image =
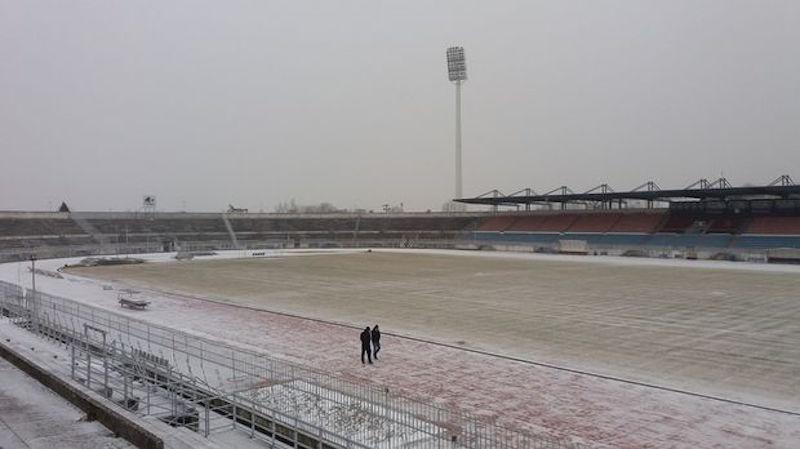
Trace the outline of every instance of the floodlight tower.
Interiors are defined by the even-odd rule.
[[[461,133],[461,89],[463,82],[467,80],[465,56],[463,47],[457,46],[447,48],[446,54],[449,80],[455,84],[456,90],[455,123],[455,198],[462,198],[462,166]]]

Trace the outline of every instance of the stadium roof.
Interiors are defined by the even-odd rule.
[[[493,190],[477,197],[456,199],[455,201],[468,204],[476,204],[497,206],[551,203],[591,202],[604,203],[632,200],[671,202],[677,200],[715,200],[779,198],[800,198],[800,185],[796,185],[790,176],[783,175],[767,185],[759,186],[744,186],[734,187],[723,177],[712,182],[702,179],[683,189],[662,189],[652,181],[645,183],[632,190],[619,192],[604,184],[578,194],[565,185],[543,194],[538,194],[532,189],[523,189],[508,195],[497,190]]]

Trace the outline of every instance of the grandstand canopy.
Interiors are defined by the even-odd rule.
[[[605,183],[582,193],[578,193],[565,186],[560,187],[543,194],[538,194],[532,189],[524,189],[508,195],[496,190],[491,191],[477,197],[456,199],[455,201],[468,204],[490,205],[492,206],[541,204],[546,203],[584,203],[588,202],[605,203],[624,202],[630,200],[639,200],[651,202],[668,202],[684,200],[728,200],[751,199],[779,199],[800,198],[800,185],[796,185],[787,174],[766,185],[733,187],[724,177],[712,182],[703,179],[683,189],[669,189],[663,190],[653,182],[649,182],[629,191],[615,191]]]

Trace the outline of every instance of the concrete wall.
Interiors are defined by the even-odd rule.
[[[112,431],[116,435],[126,440],[135,446],[142,449],[164,449],[163,440],[99,399],[61,379],[53,373],[49,372],[32,361],[0,342],[0,355],[14,365],[86,413],[88,419],[96,420]]]

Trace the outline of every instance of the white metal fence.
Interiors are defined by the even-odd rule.
[[[265,355],[160,326],[68,299],[29,290],[24,292],[18,285],[0,282],[0,307],[5,314],[30,330],[62,343],[70,353],[72,376],[91,388],[107,392],[107,397],[130,409],[134,403],[140,413],[158,416],[173,425],[184,425],[207,435],[219,428],[241,428],[255,436],[279,440],[298,448],[394,448],[557,449],[580,449],[585,446],[563,440],[514,431],[482,421],[468,414],[409,399],[386,388],[346,380],[326,372],[310,369]]]

